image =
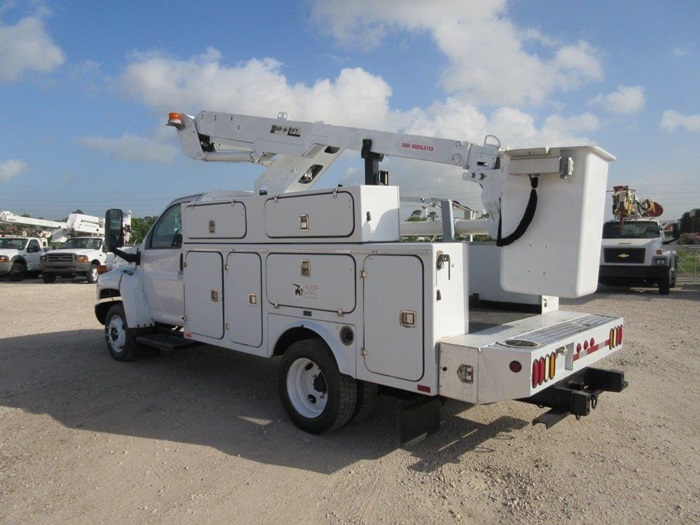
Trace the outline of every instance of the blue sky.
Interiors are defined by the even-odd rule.
[[[180,195],[219,189],[250,189],[261,168],[242,164],[212,165],[183,157],[173,129],[164,126],[169,110],[195,114],[203,109],[272,117],[285,110],[292,119],[441,136],[481,143],[485,134],[494,134],[511,147],[597,144],[618,157],[610,167],[609,184],[627,184],[638,190],[638,196],[661,202],[668,220],[700,205],[700,3],[696,0],[661,1],[447,0],[311,0],[295,2],[281,0],[181,2],[159,0],[115,2],[0,0],[0,97],[5,122],[0,143],[0,209],[58,220],[76,209],[99,216],[109,207],[131,209],[137,217],[158,214],[170,200]],[[402,195],[452,196],[480,209],[477,186],[460,181],[459,173],[426,172],[389,161],[392,182],[400,184]],[[359,182],[360,163],[346,159],[318,185]]]

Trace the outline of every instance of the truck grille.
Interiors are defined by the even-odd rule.
[[[53,254],[49,253],[47,256],[47,262],[74,262],[74,254],[63,254],[65,253],[57,254]]]
[[[604,259],[605,263],[630,264],[637,264],[644,263],[645,259],[645,248],[604,248]]]

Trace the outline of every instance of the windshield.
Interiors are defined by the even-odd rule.
[[[616,221],[605,223],[603,229],[603,239],[617,239],[621,238],[628,239],[647,239],[658,238],[660,235],[660,228],[657,222],[651,221],[639,221],[627,222],[621,223]]]
[[[98,238],[72,238],[63,243],[60,248],[63,249],[69,248],[70,249],[99,249],[102,244],[102,239]]]
[[[22,250],[27,242],[27,239],[17,238],[0,238],[0,249],[11,249]]]

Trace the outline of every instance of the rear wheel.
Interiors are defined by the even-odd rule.
[[[49,283],[47,284],[54,283],[56,280],[56,274],[47,272],[43,272],[42,275],[42,279],[44,283]]]
[[[296,342],[289,347],[283,356],[278,377],[278,387],[283,406],[288,415],[297,427],[312,434],[319,434],[340,428],[349,421],[355,411],[357,391],[355,379],[340,373],[333,355],[327,345],[320,339],[309,339]]]
[[[356,406],[353,414],[350,420],[352,422],[357,422],[363,420],[373,412],[377,404],[378,390],[378,384],[357,380],[357,393]]]
[[[114,359],[120,361],[130,361],[138,359],[142,355],[143,347],[135,341],[133,331],[128,326],[123,306],[120,302],[110,308],[105,319],[105,337],[108,350]]]
[[[16,282],[21,281],[25,278],[26,272],[26,267],[23,263],[19,262],[14,262],[11,267],[9,273],[8,280]]]

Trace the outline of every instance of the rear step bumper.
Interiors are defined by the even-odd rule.
[[[570,415],[574,415],[578,418],[589,415],[591,411],[596,408],[600,394],[604,392],[620,392],[628,386],[628,382],[624,378],[624,372],[615,370],[606,370],[589,367],[581,370],[552,386],[528,398],[520,399],[518,401],[551,408],[548,412],[534,419],[533,424],[542,423],[548,428]]]

